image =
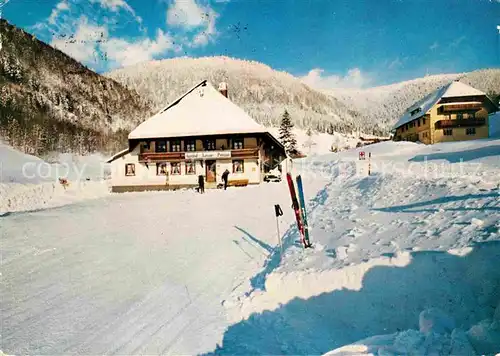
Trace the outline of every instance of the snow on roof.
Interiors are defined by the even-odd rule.
[[[111,157],[107,160],[106,159],[106,163],[110,163],[116,159],[119,158],[129,152],[129,148],[127,148],[117,153]]]
[[[485,93],[466,84],[456,81],[454,81],[449,84],[433,92],[411,106],[394,126],[393,130],[407,123],[424,115],[442,98],[458,97],[477,96],[487,95]]]
[[[448,85],[448,88],[442,96],[443,98],[456,97],[477,96],[486,95],[485,93],[468,85],[458,81],[455,81]]]
[[[246,133],[269,132],[266,128],[254,121],[249,115],[214,88],[211,84],[205,80],[192,88],[168,106],[141,124],[129,134],[129,139],[193,136],[200,135]]]

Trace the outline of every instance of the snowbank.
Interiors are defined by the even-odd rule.
[[[422,311],[419,318],[420,328],[418,331],[412,329],[405,331],[387,335],[374,336],[326,353],[325,356],[372,355],[465,355],[475,355],[474,350],[465,332],[455,327],[455,324],[452,318],[436,308],[433,308]]]
[[[473,326],[467,331],[457,328],[454,319],[439,309],[433,308],[422,311],[419,317],[419,330],[409,330],[392,334],[375,336],[344,346],[326,353],[325,356],[372,355],[409,355],[413,354],[420,355],[463,355],[488,354],[492,355],[500,351],[500,302],[492,318],[486,319]]]
[[[89,199],[93,199],[100,198],[109,194],[109,187],[106,181],[85,181],[71,183],[65,187],[59,183],[50,182],[35,184],[30,184],[12,183],[6,184],[0,183],[0,216],[13,212],[30,211],[56,207],[74,203]]]
[[[50,167],[46,162],[36,157],[22,153],[0,142],[0,183],[29,183],[33,184],[50,181],[55,178],[52,174]]]
[[[101,197],[110,193],[106,179],[109,175],[109,167],[103,163],[104,159],[101,155],[77,156],[69,154],[59,154],[49,157],[48,162],[36,157],[24,154],[4,144],[0,144],[0,215],[12,212],[35,210],[70,204],[79,201]],[[64,186],[59,182],[59,178],[66,178],[69,184]]]
[[[477,352],[492,350],[498,329],[491,316],[500,299],[500,272],[496,266],[500,252],[500,204],[498,187],[500,172],[500,140],[482,140],[439,144],[431,146],[407,142],[385,142],[336,154],[317,156],[295,162],[295,171],[303,176],[305,190],[308,200],[308,218],[313,249],[303,251],[299,244],[288,244],[283,258],[270,257],[256,283],[255,278],[234,291],[224,304],[233,323],[215,354],[249,353],[284,354],[320,354],[344,345],[343,354],[360,354],[372,352],[382,354],[423,353],[441,349],[444,354],[457,353],[466,354],[472,347]],[[415,330],[420,312],[436,307],[452,319],[455,326],[436,331]],[[361,150],[372,153],[371,163],[372,175],[367,174],[368,161],[359,161],[358,155]],[[326,180],[325,186],[312,196],[306,193],[313,191],[311,184],[320,178]],[[361,344],[350,344],[373,335],[384,335]]]
[[[490,139],[428,146],[405,142],[387,142],[334,154],[312,155],[293,164],[295,172],[302,174],[313,250],[301,248],[286,183],[272,183],[225,191],[211,190],[202,195],[192,191],[128,193],[54,210],[1,217],[0,228],[5,239],[2,246],[2,279],[11,291],[5,294],[4,350],[15,353],[154,354],[202,354],[212,349],[215,354],[322,354],[349,344],[341,352],[357,354],[370,351],[385,354],[440,352],[487,353],[498,350],[498,305],[500,301],[500,202],[497,185],[500,174],[500,140]],[[25,194],[17,193],[9,211],[64,203],[108,193],[97,172],[95,181],[71,182],[65,190],[56,180],[34,184],[6,182],[0,197],[20,189],[35,189]],[[360,151],[371,152],[372,175],[367,175],[367,161],[358,161]],[[69,156],[49,161],[61,168],[65,163],[85,160]],[[274,204],[281,204],[284,214],[276,223]],[[14,171],[31,158],[19,155]],[[284,246],[283,257],[278,246],[277,226]],[[48,202],[36,200],[47,195]]]

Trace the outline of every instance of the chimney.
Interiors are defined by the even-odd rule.
[[[223,82],[222,81],[219,85],[218,89],[221,94],[227,98],[228,98],[228,96],[227,83]]]

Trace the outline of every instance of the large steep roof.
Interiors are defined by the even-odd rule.
[[[129,139],[155,138],[162,137],[181,137],[203,135],[269,132],[266,128],[254,121],[249,115],[214,88],[211,84],[204,80],[189,90],[169,105],[141,124],[129,134]]]
[[[433,92],[411,106],[394,126],[393,128],[395,129],[407,123],[424,115],[442,98],[477,96],[485,96],[485,93],[466,84],[456,81],[454,81],[449,84]],[[419,112],[412,114],[416,109]]]

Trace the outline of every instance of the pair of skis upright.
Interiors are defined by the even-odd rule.
[[[296,179],[298,195],[298,200],[293,179],[291,173],[287,173],[287,180],[292,201],[292,207],[294,211],[296,219],[299,232],[301,236],[301,241],[304,248],[308,248],[312,246],[309,239],[309,234],[308,229],[307,216],[305,206],[305,201],[303,191],[302,180],[300,175],[297,176]]]

